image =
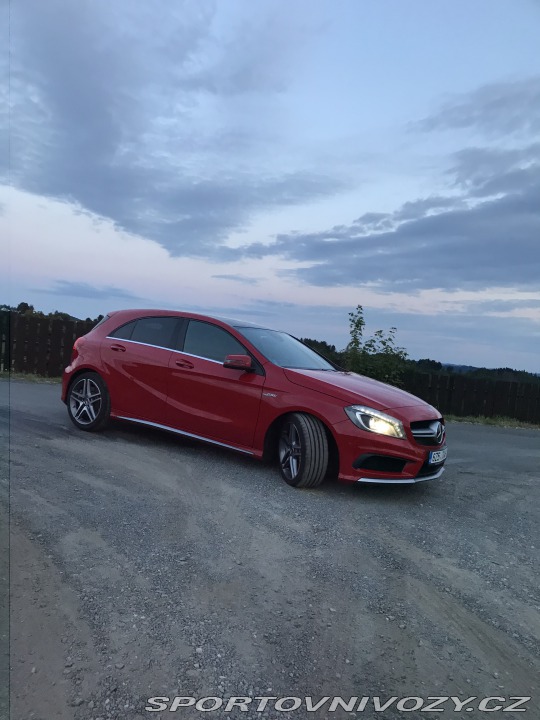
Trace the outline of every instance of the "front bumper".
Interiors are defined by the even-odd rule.
[[[407,439],[392,438],[360,430],[350,421],[346,420],[337,424],[333,428],[339,451],[339,479],[346,482],[357,482],[391,484],[413,484],[440,478],[444,472],[444,462],[431,465],[427,462],[431,451],[441,449],[445,445],[435,446],[420,445],[407,431]],[[369,458],[369,462],[359,462],[364,458]]]

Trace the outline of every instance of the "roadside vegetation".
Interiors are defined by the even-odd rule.
[[[356,309],[349,313],[349,325],[350,341],[344,350],[338,351],[335,346],[324,341],[320,341],[309,338],[300,338],[303,342],[344,370],[352,371],[383,382],[397,386],[403,386],[403,376],[408,367],[408,355],[405,349],[396,345],[396,337],[397,329],[393,326],[389,331],[377,330],[371,337],[365,337],[365,321],[363,307],[357,304]]]
[[[18,373],[14,372],[0,371],[0,380],[23,381],[35,383],[56,384],[61,383],[61,377],[47,377],[34,374]]]
[[[540,423],[534,423],[521,421],[514,418],[501,416],[488,417],[484,416],[463,416],[465,417],[445,414],[445,420],[448,422],[472,424],[480,424],[499,427],[510,428],[514,428],[533,429],[540,430]]]

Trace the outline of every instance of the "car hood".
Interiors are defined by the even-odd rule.
[[[294,384],[317,391],[336,398],[348,405],[357,404],[364,404],[379,410],[383,410],[417,406],[437,411],[418,397],[392,386],[352,372],[337,372],[318,370],[284,369],[287,379]]]

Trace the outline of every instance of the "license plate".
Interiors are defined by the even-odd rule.
[[[443,447],[442,449],[436,451],[432,451],[429,453],[428,462],[430,464],[435,464],[443,462],[447,457],[447,447]]]

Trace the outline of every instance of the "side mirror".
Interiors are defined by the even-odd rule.
[[[247,355],[228,355],[225,359],[223,366],[230,369],[235,369],[247,371],[253,371],[253,366],[251,357]]]

